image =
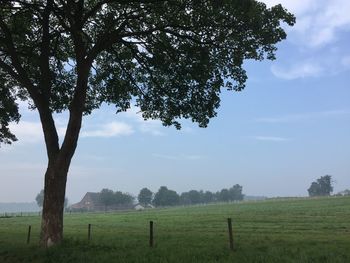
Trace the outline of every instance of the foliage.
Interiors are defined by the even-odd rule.
[[[316,182],[312,182],[312,183],[308,190],[309,196],[313,197],[314,196],[329,196],[333,191],[332,180],[332,176],[330,175],[324,175],[326,176],[321,176]]]
[[[114,202],[112,203],[119,205],[125,205],[132,204],[134,199],[135,198],[131,195],[127,193],[123,193],[120,191],[116,191],[114,194]]]
[[[178,207],[145,210],[140,212],[92,213],[65,213],[65,240],[61,246],[48,250],[38,248],[40,220],[39,216],[0,218],[0,262],[5,263],[56,263],[79,262],[89,263],[130,262],[140,263],[151,262],[186,263],[210,263],[214,262],[227,263],[237,262],[252,263],[260,262],[273,263],[306,263],[315,262],[341,263],[350,262],[350,219],[350,197],[334,197],[330,198],[276,200],[208,205],[204,206]],[[236,249],[233,254],[228,248],[227,217],[232,217],[234,240]],[[148,245],[149,219],[154,221],[155,247],[150,249]],[[25,244],[28,225],[33,225],[30,245]],[[87,242],[87,224],[92,224],[92,240]]]
[[[2,143],[11,144],[12,141],[16,141],[17,139],[14,134],[12,134],[8,127],[9,123],[12,122],[18,122],[20,117],[20,116],[18,112],[18,106],[14,99],[14,95],[12,94],[11,94],[10,90],[6,89],[5,86],[6,81],[0,72],[0,148]]]
[[[142,188],[144,189],[141,189],[139,193],[138,198],[139,203],[143,205],[147,205],[152,203],[153,196],[153,192],[147,188]]]
[[[203,126],[207,126],[209,118],[214,117],[220,102],[219,95],[221,86],[238,91],[243,89],[247,78],[246,73],[242,66],[245,59],[275,59],[276,43],[286,38],[286,34],[280,24],[284,22],[292,26],[296,19],[280,5],[267,9],[265,4],[253,0],[241,1],[195,1],[191,0],[175,1],[104,1],[100,0],[76,1],[60,1],[8,0],[2,2],[0,13],[0,91],[2,100],[1,115],[1,133],[2,142],[9,142],[15,138],[5,129],[10,121],[19,120],[15,101],[16,97],[29,101],[33,107],[43,113],[47,108],[52,113],[69,109],[77,95],[86,94],[82,102],[84,112],[89,113],[100,106],[102,102],[112,103],[116,105],[118,111],[126,110],[132,98],[136,98],[136,103],[141,108],[144,118],[158,118],[166,125],[173,124],[180,127],[177,119],[181,117],[189,118]],[[86,88],[76,86],[86,77]]]
[[[243,187],[238,184],[237,184],[232,187],[228,189],[222,189],[222,190],[215,193],[213,193],[209,191],[204,192],[201,190],[202,191],[191,190],[188,192],[183,192],[180,196],[180,202],[182,205],[201,204],[206,204],[214,202],[222,202],[235,201],[239,201],[243,200],[244,194],[243,196],[242,191]]]
[[[118,191],[114,192],[113,190],[108,189],[104,188],[106,189],[102,189],[99,194],[99,202],[105,206],[105,209],[112,205],[127,205],[132,204],[134,198],[129,194]]]
[[[238,184],[235,185],[229,189],[229,194],[230,198],[229,196],[230,201],[239,201],[243,200],[244,194],[243,196],[242,191],[243,187]]]
[[[114,192],[112,190],[104,188],[104,189],[101,190],[99,194],[99,199],[100,203],[102,203],[106,208],[114,203]]]
[[[171,190],[170,190],[165,186],[161,186],[157,193],[155,195],[153,200],[153,204],[156,206],[171,206],[179,204],[180,197],[179,196],[175,191]]]
[[[44,190],[42,189],[37,195],[35,199],[37,203],[37,204],[39,207],[43,207],[44,197]]]

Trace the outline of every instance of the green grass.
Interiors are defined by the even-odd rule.
[[[350,262],[350,197],[337,197],[334,198],[273,200],[254,202],[160,209],[137,212],[110,213],[66,214],[64,232],[65,240],[61,246],[46,250],[38,247],[40,216],[4,218],[0,218],[0,262],[104,262],[241,262],[342,262]],[[227,217],[232,217],[235,246],[235,252],[228,249]],[[155,221],[155,248],[148,248],[149,220]],[[32,237],[30,246],[25,244],[28,225],[32,225]],[[87,226],[92,223],[92,241],[87,243]]]

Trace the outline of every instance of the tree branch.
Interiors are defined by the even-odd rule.
[[[39,95],[40,95],[33,85],[26,72],[22,66],[16,51],[12,38],[11,33],[9,29],[5,23],[2,17],[0,15],[0,28],[3,32],[5,36],[4,41],[5,39],[5,45],[7,46],[9,55],[10,55],[13,67],[14,67],[17,72],[18,76],[20,76],[20,80],[22,85],[27,89],[32,98],[35,103],[39,100]]]
[[[50,38],[51,38],[49,30],[49,17],[52,9],[53,1],[54,0],[48,0],[46,6],[44,10],[42,22],[42,30],[43,30],[41,42],[40,53],[40,59],[39,57],[40,65],[41,76],[40,81],[40,87],[41,89],[44,93],[46,97],[46,100],[49,100],[50,95],[51,83],[51,74],[49,62],[50,50]]]

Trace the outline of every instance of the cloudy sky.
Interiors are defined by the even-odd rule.
[[[253,62],[247,61],[245,65],[249,78],[246,89],[241,93],[223,92],[221,107],[216,118],[212,120],[208,128],[202,130],[190,122],[185,122],[182,131],[164,127],[157,121],[143,121],[135,106],[128,112],[115,115],[113,107],[104,107],[85,118],[77,151],[73,159],[67,183],[67,195],[71,202],[78,201],[88,191],[99,191],[104,187],[136,194],[143,186],[155,191],[163,184],[179,192],[198,189],[215,191],[238,183],[243,185],[244,194],[274,196],[305,196],[312,181],[325,174],[333,175],[336,192],[350,187],[350,51],[348,47],[350,40],[350,0],[264,0],[269,5],[280,3],[297,16],[297,25],[287,29],[288,39],[278,45],[277,61]],[[10,126],[20,140],[10,146],[1,146],[0,151],[0,202],[11,202],[32,201],[43,186],[46,157],[42,134],[37,112],[28,111],[26,105],[21,104],[22,121],[17,125]],[[66,118],[65,114],[56,116],[58,130],[63,134]]]

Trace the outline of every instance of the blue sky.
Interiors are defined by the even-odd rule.
[[[250,195],[283,196],[305,196],[312,181],[326,174],[333,175],[335,192],[350,188],[350,51],[348,47],[350,40],[350,0],[297,0],[291,1],[265,0],[268,5],[281,3],[297,16],[297,24],[292,28],[287,28],[288,39],[278,45],[277,60],[260,62],[248,61],[244,64],[249,76],[246,89],[240,93],[223,91],[221,105],[217,117],[211,120],[208,128],[202,129],[186,120],[181,131],[164,127],[157,121],[143,121],[136,107],[125,113],[115,115],[113,107],[105,106],[85,118],[77,151],[73,159],[67,183],[67,195],[71,202],[77,201],[88,191],[100,191],[103,187],[137,194],[142,187],[148,187],[155,192],[162,184],[179,192],[198,189],[215,191],[238,183],[242,185],[244,193]],[[43,176],[46,164],[46,156],[37,112],[28,111],[26,105],[21,103],[22,121],[17,125],[10,126],[20,140],[10,146],[1,146],[0,151],[0,202],[32,201],[43,186]],[[55,117],[60,133],[64,133],[66,118],[65,114]]]

